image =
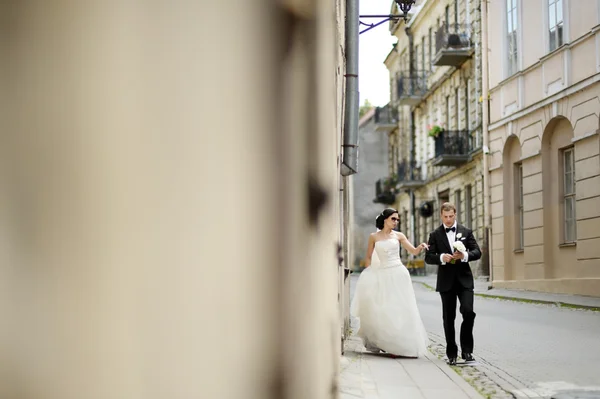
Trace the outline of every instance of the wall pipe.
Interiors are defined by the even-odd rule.
[[[346,16],[345,27],[346,35],[345,39],[346,63],[345,86],[345,102],[343,136],[343,152],[341,170],[342,176],[348,176],[358,172],[358,134],[359,94],[358,87],[359,17],[358,0],[346,0]]]

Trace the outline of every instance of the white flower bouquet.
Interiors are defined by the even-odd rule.
[[[455,241],[452,245],[456,253],[457,252],[466,252],[466,248],[463,242],[461,241]],[[455,263],[455,262],[454,258],[451,262],[451,263]]]
[[[465,252],[466,250],[466,248],[462,241],[455,241],[453,244],[453,249],[454,247],[455,251],[461,252]]]

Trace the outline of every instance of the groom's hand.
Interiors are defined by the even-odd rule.
[[[453,259],[458,260],[462,260],[464,258],[464,254],[461,252],[457,251],[457,253],[456,251],[452,257]]]
[[[442,258],[445,263],[448,263],[452,261],[453,257],[451,255],[447,254],[443,254],[442,257]]]

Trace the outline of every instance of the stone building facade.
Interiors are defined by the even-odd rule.
[[[490,0],[490,14],[501,17],[489,18],[490,74],[490,99],[491,201],[493,241],[492,258],[494,286],[600,296],[600,142],[599,138],[600,84],[600,2],[564,0]]]
[[[416,2],[410,21],[390,22],[390,32],[398,38],[398,42],[384,61],[390,73],[391,105],[399,111],[399,125],[389,135],[389,147],[390,159],[388,175],[394,182],[389,188],[395,192],[395,204],[400,214],[400,228],[413,243],[426,241],[430,232],[440,224],[439,207],[445,200],[455,203],[458,210],[458,221],[473,229],[480,245],[485,249],[486,241],[484,233],[483,196],[481,82],[481,22],[478,0],[426,0]],[[477,261],[472,264],[473,270],[478,275],[488,275],[486,262]],[[408,255],[403,249],[402,258],[407,263]]]

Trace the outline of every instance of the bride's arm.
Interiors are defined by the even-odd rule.
[[[413,255],[418,255],[423,249],[427,249],[428,247],[427,243],[422,243],[417,247],[416,248],[409,242],[407,238],[403,233],[399,233],[398,238],[402,246],[409,252]]]
[[[365,268],[369,267],[371,264],[371,260],[374,248],[375,243],[375,239],[373,235],[369,235],[367,252],[365,260]]]

